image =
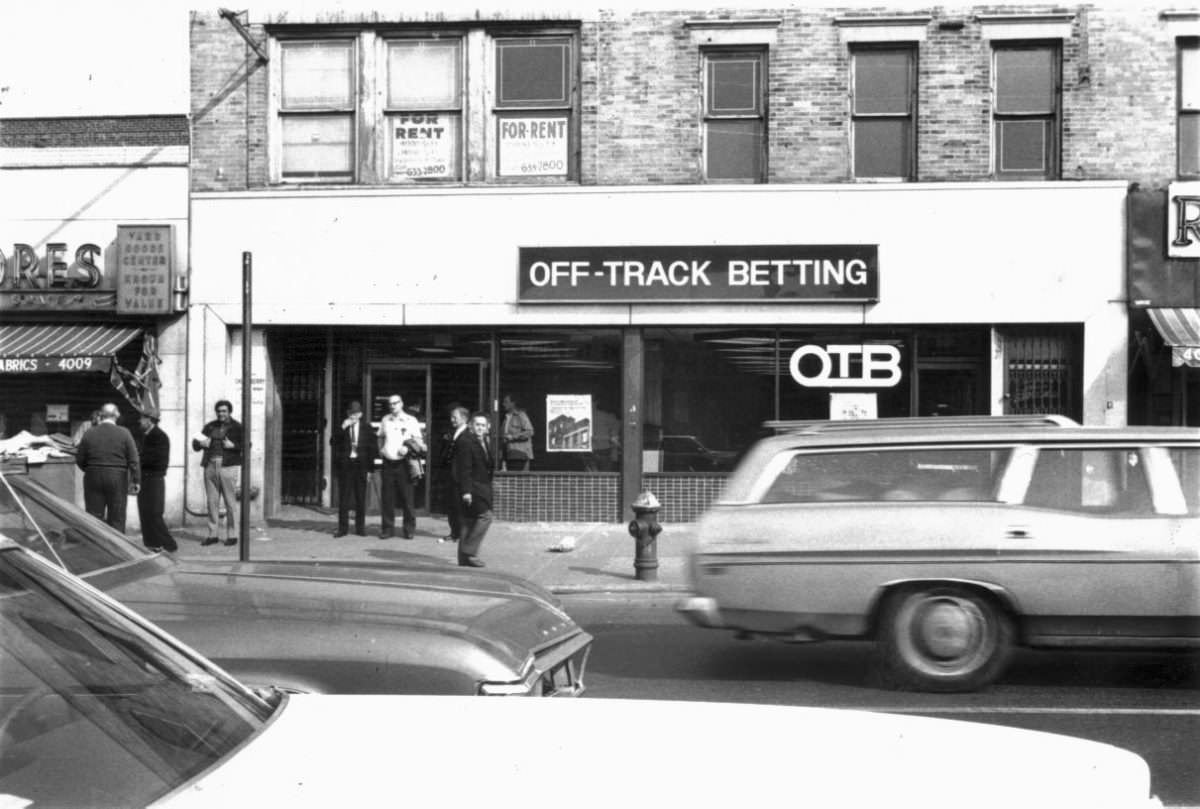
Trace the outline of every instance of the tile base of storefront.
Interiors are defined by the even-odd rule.
[[[493,481],[496,498],[495,514],[497,519],[518,522],[616,522],[630,519],[629,503],[620,503],[620,475],[616,473],[498,473]],[[725,482],[724,474],[648,474],[643,477],[643,490],[652,492],[662,505],[660,521],[664,523],[693,522],[718,496]]]

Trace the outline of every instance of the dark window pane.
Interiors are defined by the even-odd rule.
[[[1179,124],[1179,174],[1192,175],[1200,174],[1200,115],[1194,114],[1180,115]]]
[[[879,52],[866,51],[855,54],[854,93],[855,114],[876,114],[880,113],[907,114],[910,108],[910,55],[907,51]]]
[[[1019,121],[997,121],[997,143],[1000,164],[998,168],[1000,172],[1045,173],[1047,169],[1046,157],[1047,153],[1047,140],[1049,124],[1043,120],[1023,120]]]
[[[567,103],[569,92],[569,43],[562,41],[515,41],[498,43],[498,67],[499,105],[562,105]]]
[[[1000,113],[1049,113],[1054,111],[1054,68],[1055,62],[1053,49],[1002,49],[996,51],[996,111]]]
[[[710,179],[759,179],[761,175],[761,159],[763,135],[763,126],[760,120],[711,122],[707,123],[707,165],[706,176]]]
[[[715,59],[709,61],[709,114],[748,114],[757,113],[759,109],[758,70],[759,61],[756,57],[742,59]]]
[[[909,138],[910,126],[908,119],[865,119],[854,122],[854,164],[856,177],[908,177]]]

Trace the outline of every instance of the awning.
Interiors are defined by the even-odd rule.
[[[1183,366],[1200,367],[1200,309],[1192,308],[1166,308],[1152,307],[1147,310],[1157,330],[1164,340],[1172,349],[1172,365],[1176,367]]]
[[[142,332],[141,327],[113,324],[0,324],[0,373],[41,373],[110,372],[114,355]]]

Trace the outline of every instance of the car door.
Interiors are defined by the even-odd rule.
[[[1056,446],[1023,447],[1011,467],[1002,496],[1010,504],[996,561],[996,582],[1007,589],[1025,617],[1029,641],[1060,644],[1130,640],[1168,644],[1174,639],[1196,636],[1200,623],[1200,591],[1196,565],[1200,555],[1200,527],[1193,498],[1186,497],[1172,452],[1164,448],[1129,445],[1065,444]],[[1190,456],[1196,449],[1178,451]]]

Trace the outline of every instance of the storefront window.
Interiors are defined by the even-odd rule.
[[[780,400],[779,419],[792,420],[901,417],[910,415],[911,366],[909,345],[906,335],[888,332],[849,332],[845,330],[804,330],[781,332],[779,358]]]
[[[763,422],[775,417],[775,333],[773,329],[648,329],[645,334],[644,448],[646,472],[728,471],[739,454],[756,440]]]
[[[503,331],[499,333],[500,357],[498,398],[509,397],[528,415],[534,429],[532,471],[616,471],[620,469],[621,355],[620,331],[613,329],[578,329],[571,331]],[[497,430],[502,430],[504,412],[496,414]]]

